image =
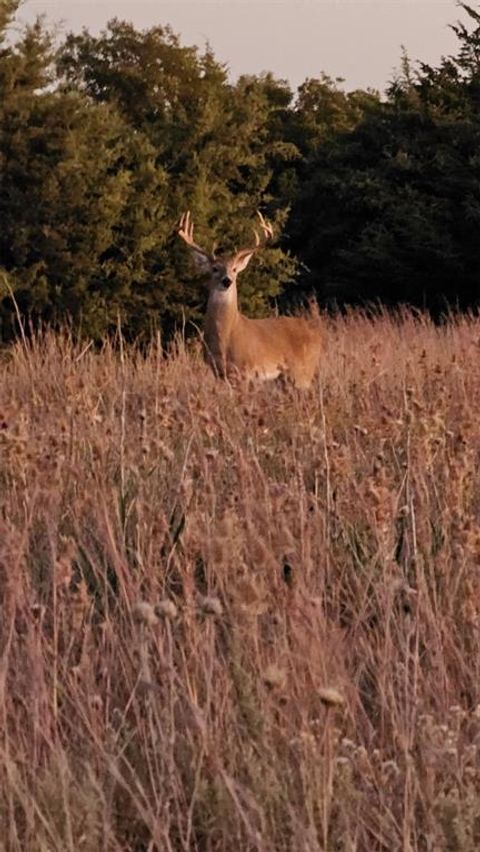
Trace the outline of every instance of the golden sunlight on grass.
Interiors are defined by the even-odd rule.
[[[7,850],[260,850],[366,850],[477,850],[480,846],[480,322],[466,318],[439,328],[414,315],[372,321],[356,314],[325,324],[326,353],[319,381],[307,395],[273,384],[246,389],[216,382],[198,357],[181,348],[166,360],[155,346],[148,352],[82,349],[64,336],[47,335],[2,353],[0,367],[0,846]]]

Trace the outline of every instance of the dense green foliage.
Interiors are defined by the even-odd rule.
[[[313,286],[334,298],[347,301],[378,300],[386,304],[408,302],[440,313],[448,304],[466,309],[480,300],[480,14],[464,6],[476,26],[472,33],[463,26],[454,27],[461,43],[458,57],[443,59],[437,70],[423,64],[415,75],[405,58],[401,77],[390,86],[387,101],[370,105],[351,132],[337,134],[330,144],[320,146],[308,160],[304,180],[292,214],[292,246],[312,271]]]
[[[423,64],[414,70],[408,60],[382,100],[376,92],[345,92],[327,76],[305,82],[295,95],[286,83],[269,74],[242,77],[233,84],[211,51],[184,46],[166,25],[142,31],[115,19],[101,35],[70,34],[58,45],[40,21],[13,40],[10,28],[19,0],[6,0],[0,13],[0,336],[7,340],[15,329],[17,309],[28,322],[70,320],[87,334],[99,339],[120,321],[128,335],[148,334],[157,326],[167,334],[177,325],[200,320],[205,293],[195,280],[186,251],[175,237],[175,225],[182,210],[192,209],[200,241],[229,247],[250,239],[257,207],[272,219],[280,241],[263,253],[243,277],[242,304],[252,314],[261,314],[280,295],[287,306],[312,289],[321,301],[356,301],[409,302],[442,311],[447,303],[467,308],[478,301],[480,197],[480,12],[462,3],[469,26],[457,24],[458,56],[444,58],[437,69]]]

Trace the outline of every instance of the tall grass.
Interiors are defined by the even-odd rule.
[[[155,345],[146,355],[131,349],[83,349],[64,336],[46,334],[3,353],[0,368],[0,848],[7,850],[260,850],[366,850],[478,850],[480,841],[480,323],[468,317],[437,328],[420,316],[370,319],[354,314],[325,324],[325,357],[317,384],[307,395],[272,383],[252,388],[217,383],[197,356],[181,347],[166,360]]]

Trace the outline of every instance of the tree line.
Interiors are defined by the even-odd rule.
[[[197,225],[198,240],[208,246],[217,241],[226,249],[250,241],[257,208],[273,222],[278,238],[245,274],[241,289],[242,307],[252,315],[260,315],[276,301],[288,310],[313,293],[321,304],[406,303],[440,314],[448,308],[469,309],[480,305],[480,6],[460,4],[466,21],[453,25],[458,41],[457,55],[442,58],[437,67],[404,59],[383,97],[373,90],[348,92],[327,76],[306,80],[296,91],[272,74],[244,75],[234,82],[209,48],[186,47],[167,25],[139,31],[128,23],[113,19],[101,34],[70,33],[59,42],[41,20],[19,32],[13,27],[20,0],[3,0],[0,15],[0,337],[5,342],[16,332],[19,313],[27,327],[69,321],[80,331],[98,340],[120,323],[130,337],[147,336],[158,326],[167,337],[179,326],[194,327],[202,315],[205,295],[174,232],[181,211],[190,209]]]

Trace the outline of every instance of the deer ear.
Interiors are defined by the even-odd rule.
[[[205,273],[211,271],[211,264],[210,260],[207,255],[203,253],[192,248],[192,254],[194,261],[196,267],[199,272]]]
[[[242,252],[236,256],[235,261],[235,268],[237,273],[242,272],[247,266],[251,258],[254,253],[254,250],[250,251]]]

